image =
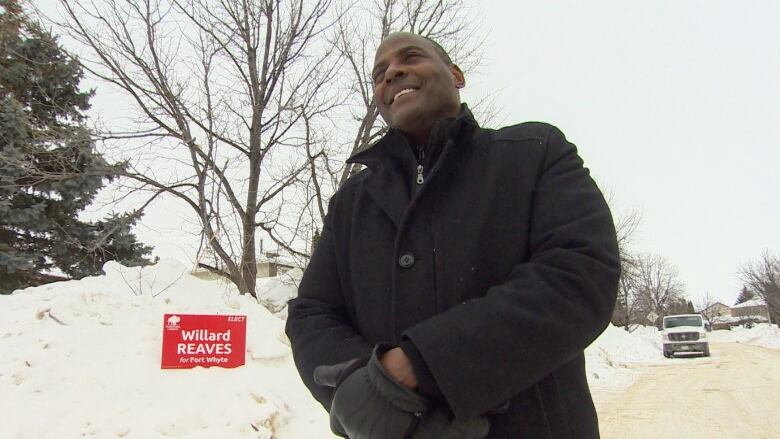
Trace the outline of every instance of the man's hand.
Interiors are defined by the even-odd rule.
[[[332,387],[335,382],[342,381],[335,388],[329,413],[331,430],[338,435],[354,439],[397,439],[409,436],[418,425],[420,419],[430,406],[428,400],[394,379],[381,364],[379,355],[383,348],[375,347],[372,355],[365,366],[359,367],[351,373],[346,372],[354,366],[361,364],[361,360],[332,365],[319,366],[314,370],[315,382]],[[436,439],[444,439],[446,436],[435,436]]]
[[[418,382],[410,361],[402,349],[398,347],[388,350],[381,358],[380,361],[384,369],[397,381],[406,387],[415,390],[418,386]]]
[[[335,434],[353,439],[397,439],[402,437],[416,439],[484,439],[490,429],[487,418],[479,417],[466,420],[455,419],[434,406],[425,398],[402,382],[403,378],[416,384],[416,378],[407,357],[401,348],[395,348],[382,354],[383,347],[375,347],[370,359],[357,359],[334,365],[319,365],[314,372],[314,379],[317,384],[335,388],[330,409],[330,427]],[[388,363],[395,370],[406,370],[397,378],[391,375],[384,362]]]

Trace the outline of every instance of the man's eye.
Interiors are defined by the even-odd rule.
[[[381,82],[383,78],[384,74],[384,72],[381,72],[381,71],[374,74],[373,79],[374,84],[377,84]]]

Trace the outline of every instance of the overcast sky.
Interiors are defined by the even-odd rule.
[[[617,217],[634,206],[643,212],[636,249],[661,254],[678,268],[692,298],[707,292],[730,305],[741,286],[735,274],[739,266],[767,249],[780,254],[780,25],[780,1],[621,1],[517,1],[491,2],[479,9],[489,30],[485,67],[465,93],[465,101],[494,92],[503,125],[535,119],[555,124],[575,143],[595,179],[614,194]]]
[[[613,194],[616,218],[635,207],[642,211],[635,249],[664,255],[679,271],[693,299],[707,292],[727,304],[732,304],[741,285],[735,275],[740,265],[760,255],[764,248],[780,255],[780,25],[780,0],[742,2],[721,0],[695,1],[474,1],[473,15],[482,19],[487,41],[481,74],[468,78],[463,100],[472,102],[487,94],[494,95],[501,125],[537,120],[555,124],[575,143],[597,182]],[[138,234],[156,248],[155,254],[187,260],[197,242],[180,232],[179,220],[162,206],[149,211]],[[117,107],[116,98],[99,91],[94,111]],[[55,0],[35,2],[49,10]]]

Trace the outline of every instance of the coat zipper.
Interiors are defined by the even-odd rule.
[[[411,439],[416,431],[418,427],[422,417],[423,413],[419,411],[413,413],[413,418],[410,424],[407,428],[403,435],[403,439]]]
[[[418,159],[417,172],[416,183],[418,186],[424,184],[424,168],[423,164],[424,156],[424,146],[420,146],[418,149]]]

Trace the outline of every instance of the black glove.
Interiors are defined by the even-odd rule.
[[[359,368],[361,360],[358,359],[332,366],[318,366],[314,372],[315,383],[336,387],[330,411],[330,427],[333,432],[354,439],[396,439],[409,438],[428,406],[428,402],[425,398],[393,379],[382,367],[379,358],[386,349],[376,347],[366,365]]]
[[[330,428],[336,434],[354,439],[481,439],[487,436],[489,428],[488,420],[483,417],[464,420],[454,419],[441,409],[431,407],[427,399],[401,384],[391,377],[383,367],[379,359],[388,348],[377,346],[369,359],[356,359],[335,365],[316,367],[314,373],[314,379],[317,384],[336,387],[330,411]]]
[[[414,439],[482,439],[486,437],[489,431],[490,425],[487,417],[479,417],[462,420],[458,419],[454,419],[441,408],[436,408],[423,415],[422,419],[411,438]]]

